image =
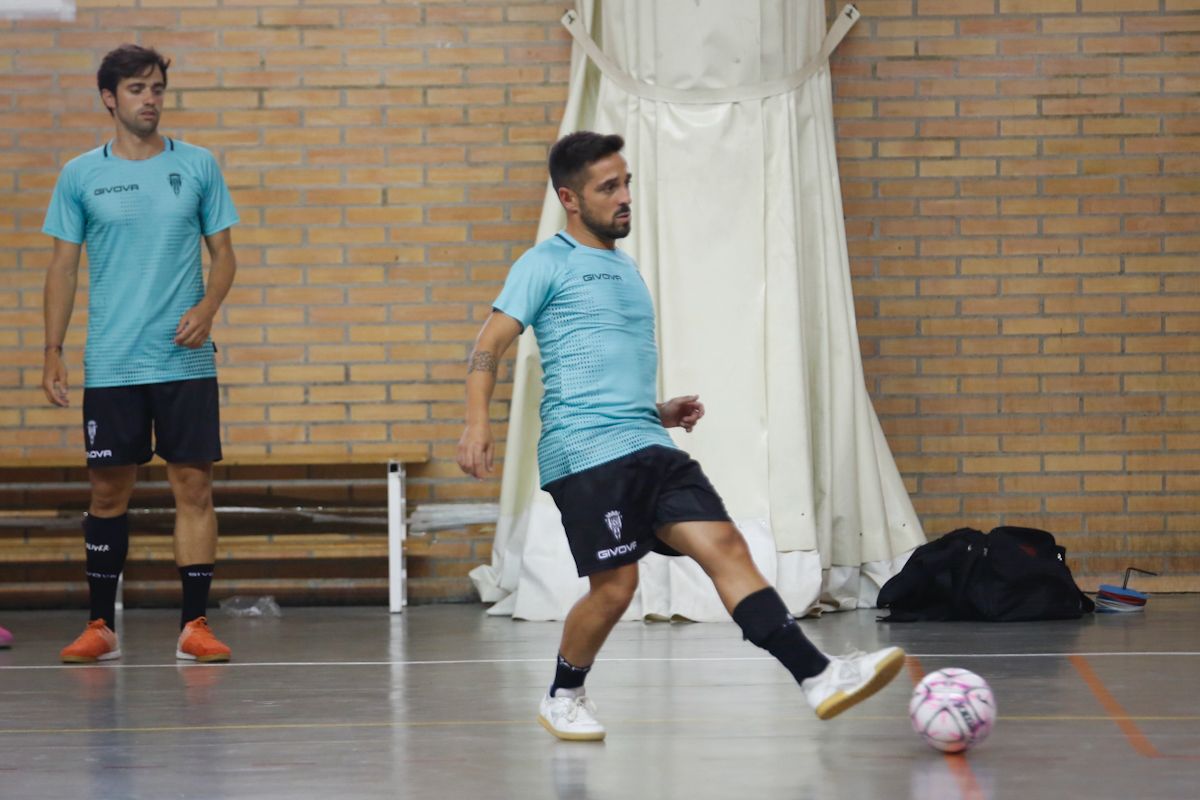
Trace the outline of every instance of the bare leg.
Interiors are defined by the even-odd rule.
[[[725,606],[748,640],[771,653],[791,672],[798,682],[822,672],[829,661],[804,635],[779,596],[756,568],[744,539],[735,526],[728,522],[683,522],[663,527],[658,534],[659,538],[680,552],[693,557],[711,578]]]
[[[571,608],[564,625],[555,680],[539,707],[539,723],[558,738],[567,740],[598,741],[605,737],[605,728],[594,716],[595,708],[582,689],[583,680],[612,629],[627,608],[637,587],[638,568],[636,563],[589,575],[589,592]]]
[[[104,518],[119,517],[127,512],[129,503],[136,481],[137,465],[125,465],[113,467],[89,468],[88,472],[91,488],[89,515]]]
[[[590,575],[590,591],[573,606],[565,621],[559,653],[569,662],[578,667],[589,667],[613,628],[628,607],[636,590],[638,581],[638,568],[636,563]]]
[[[679,522],[665,526],[657,532],[658,538],[669,546],[694,559],[712,580],[725,607],[731,614],[736,606],[749,595],[770,586],[753,562],[744,538],[732,523],[716,521]]]
[[[226,661],[230,659],[230,648],[214,636],[205,621],[213,565],[216,556],[217,522],[212,500],[212,463],[168,464],[168,476],[176,502],[175,555],[183,590],[180,624],[182,633],[177,648],[176,658],[205,662]]]
[[[177,567],[198,564],[211,564],[215,561],[217,536],[217,521],[212,499],[212,463],[196,464],[167,464],[167,474],[174,496],[176,507],[174,546]]]
[[[787,668],[801,686],[807,700],[821,720],[832,718],[875,693],[896,676],[904,661],[904,652],[898,648],[887,648],[872,653],[840,659],[839,670],[828,670],[830,662],[804,635],[774,590],[765,591],[769,585],[754,565],[743,537],[730,522],[685,522],[664,527],[657,534],[666,544],[695,559],[712,579],[724,604],[752,643],[767,650]]]

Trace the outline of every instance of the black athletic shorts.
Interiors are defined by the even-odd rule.
[[[651,551],[673,556],[682,555],[657,538],[655,532],[667,524],[691,521],[731,521],[721,499],[696,462],[686,452],[663,446],[651,446],[628,455],[552,482],[544,487],[559,508],[571,551],[580,577],[633,563]]]
[[[202,378],[161,383],[111,387],[85,388],[83,400],[84,442],[89,468],[147,463],[156,452],[167,463],[201,463],[219,461],[222,457],[219,430],[219,398],[216,378]]]

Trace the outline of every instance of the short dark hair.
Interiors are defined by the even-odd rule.
[[[102,91],[106,89],[115,94],[119,81],[127,78],[144,76],[156,66],[162,71],[165,85],[170,60],[165,58],[152,48],[147,48],[132,44],[124,44],[106,54],[102,61],[97,74],[98,90]]]
[[[577,191],[579,178],[586,168],[598,161],[623,149],[625,143],[623,138],[616,134],[604,135],[589,131],[579,131],[564,136],[553,145],[549,153],[548,166],[552,184],[555,189],[565,186]]]

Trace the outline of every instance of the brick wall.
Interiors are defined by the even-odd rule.
[[[1061,534],[1079,572],[1108,577],[1128,562],[1170,573],[1161,588],[1200,588],[1200,279],[1197,265],[1200,0],[859,0],[864,16],[835,57],[835,112],[857,305],[869,387],[919,511],[931,535],[961,524],[1031,523]],[[427,442],[433,460],[413,472],[410,501],[493,498],[499,486],[463,480],[452,460],[460,421],[462,361],[508,266],[533,240],[544,184],[543,157],[557,129],[569,54],[558,2],[313,0],[80,0],[76,24],[0,23],[0,457],[80,446],[77,412],[49,409],[40,395],[41,285],[49,248],[39,226],[57,171],[68,158],[103,141],[111,127],[93,88],[99,55],[124,40],[157,46],[174,59],[164,130],[216,151],[243,217],[234,233],[241,269],[218,328],[228,450],[257,451],[325,447],[384,451],[393,440]],[[78,384],[86,310],[80,298],[68,342],[68,362]],[[502,384],[495,411],[502,416],[508,385]]]
[[[463,412],[461,380],[468,347],[508,266],[534,238],[544,184],[544,150],[557,131],[570,53],[558,2],[424,3],[173,0],[79,0],[75,25],[0,23],[0,450],[7,457],[37,448],[77,448],[81,435],[77,412],[48,408],[40,394],[41,286],[50,247],[38,230],[60,165],[111,135],[111,124],[96,95],[94,73],[102,53],[125,40],[155,46],[174,60],[163,130],[216,151],[243,220],[233,235],[241,269],[217,327],[227,451],[285,451],[316,446],[387,450],[387,441],[428,442],[433,461],[415,469],[411,500],[492,497],[497,486],[464,480],[451,459]],[[81,382],[86,310],[81,289],[66,351],[74,382]]]
[[[843,191],[865,365],[873,398],[926,528],[936,534],[960,525],[1031,524],[1055,531],[1069,548],[1077,571],[1110,578],[1129,563],[1167,573],[1158,586],[1200,588],[1200,323],[1200,201],[1200,100],[1200,2],[1192,0],[865,0],[858,4],[865,16],[836,55],[834,87]]]

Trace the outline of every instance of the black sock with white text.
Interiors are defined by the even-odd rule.
[[[590,671],[591,666],[583,667],[578,667],[572,664],[559,653],[557,660],[555,678],[549,693],[552,698],[559,689],[574,690],[580,689],[583,685],[587,675]]]
[[[103,619],[108,626],[115,631],[115,604],[119,581],[127,557],[129,540],[129,522],[127,513],[117,517],[103,518],[86,513],[83,520],[86,554],[85,569],[89,586],[90,604],[90,620]]]
[[[209,592],[214,570],[214,564],[197,564],[178,568],[181,580],[183,592],[183,597],[180,626],[181,630],[188,623],[206,614]]]
[[[798,683],[821,673],[829,663],[828,658],[809,641],[787,609],[785,604],[774,588],[768,587],[746,596],[733,610],[733,619],[741,627],[745,638],[755,645],[768,651],[789,670]]]

